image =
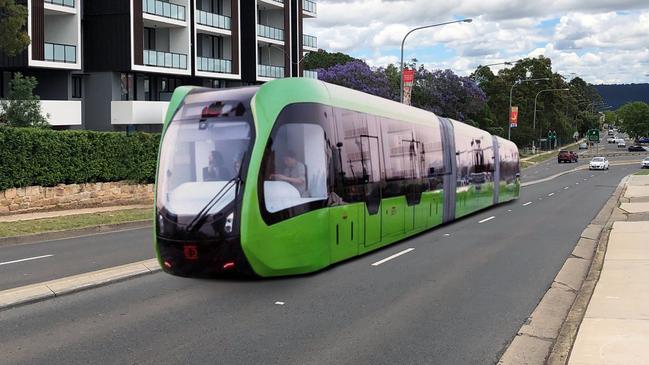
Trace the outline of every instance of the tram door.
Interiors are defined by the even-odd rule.
[[[361,155],[362,163],[365,200],[365,225],[365,246],[370,246],[380,242],[382,229],[381,198],[381,151],[379,143],[379,139],[377,135],[366,134],[360,136],[361,146]],[[372,133],[372,123],[368,123],[368,131]]]

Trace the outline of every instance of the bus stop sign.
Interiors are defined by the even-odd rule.
[[[590,129],[587,134],[588,134],[588,141],[593,142],[598,142],[600,141],[599,130],[595,129]]]

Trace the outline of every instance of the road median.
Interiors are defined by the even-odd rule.
[[[37,302],[102,286],[132,278],[161,271],[157,259],[151,259],[133,263],[86,273],[62,278],[36,284],[0,291],[0,310],[6,309],[26,304]]]

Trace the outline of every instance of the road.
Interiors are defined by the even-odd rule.
[[[159,273],[31,305],[0,312],[0,362],[21,364],[80,363],[144,363],[245,363],[282,364],[337,363],[348,364],[494,363],[536,305],[571,252],[580,234],[606,202],[623,176],[637,170],[637,166],[614,166],[608,171],[580,171],[524,188],[520,200],[493,208],[313,275],[269,280],[202,280],[179,278]],[[379,265],[372,265],[398,253],[402,254]]]

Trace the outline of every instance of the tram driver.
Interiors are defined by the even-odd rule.
[[[271,174],[271,180],[283,181],[292,184],[299,192],[301,197],[307,197],[306,186],[306,167],[304,164],[297,160],[295,152],[289,149],[285,154],[283,160],[285,167],[282,174]]]
[[[203,169],[203,181],[226,181],[232,178],[232,174],[226,166],[223,158],[219,151],[214,150],[210,153],[209,158],[208,166]]]

